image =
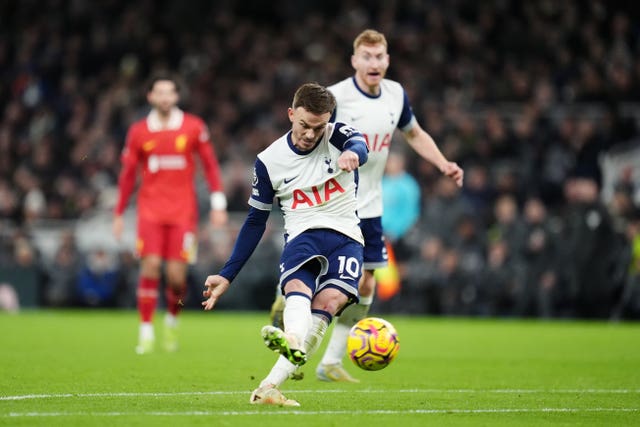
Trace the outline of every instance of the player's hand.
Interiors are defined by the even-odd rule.
[[[116,240],[120,240],[123,232],[124,226],[124,221],[122,216],[118,215],[114,217],[112,225],[112,232]]]
[[[213,309],[218,299],[229,287],[230,283],[225,277],[218,275],[211,275],[206,278],[205,284],[205,289],[203,292],[203,296],[207,299],[201,303],[204,308],[204,310],[209,310]]]
[[[339,168],[350,173],[359,167],[359,159],[358,155],[354,152],[349,150],[346,150],[338,157],[337,164]]]
[[[211,210],[209,214],[210,224],[215,228],[220,228],[226,225],[228,221],[228,212],[225,210]]]
[[[463,183],[464,173],[463,169],[459,167],[457,163],[453,162],[447,162],[442,169],[442,173],[448,177],[454,180],[458,186],[458,187],[462,187]]]

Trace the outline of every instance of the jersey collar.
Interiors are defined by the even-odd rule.
[[[382,96],[382,87],[380,87],[380,93],[377,95],[372,95],[362,90],[358,85],[355,76],[356,75],[352,76],[352,81],[356,89],[364,96],[371,99],[376,99]]]
[[[163,130],[175,130],[180,128],[182,124],[184,116],[184,112],[177,107],[175,107],[171,110],[168,122],[166,127],[163,126],[160,120],[158,112],[154,109],[148,114],[147,119],[147,126],[150,131],[155,132]]]
[[[320,139],[312,149],[308,151],[304,151],[300,150],[296,147],[295,146],[292,141],[292,133],[293,132],[289,131],[286,136],[288,147],[295,153],[299,155],[307,155],[313,152],[320,144],[320,140],[324,137],[324,133]]]

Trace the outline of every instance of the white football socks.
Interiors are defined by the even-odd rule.
[[[164,320],[166,326],[175,328],[176,326],[177,328],[178,321],[177,316],[173,315],[170,313],[166,313]]]
[[[312,326],[307,335],[305,341],[305,351],[308,358],[312,356],[317,350],[319,348],[328,327],[328,323],[326,317],[318,314],[312,314]]]
[[[153,323],[149,322],[143,322],[140,324],[139,331],[139,339],[144,341],[149,340],[155,340]]]
[[[293,295],[287,298],[283,314],[283,318],[285,326],[285,333],[296,340],[299,349],[303,349],[304,339],[308,334],[312,333],[312,324],[315,324],[312,318],[309,298],[298,295]],[[278,387],[288,379],[290,375],[294,373],[297,367],[293,364],[285,357],[280,355],[266,378],[260,383],[260,387],[271,385]]]
[[[304,343],[304,340],[312,326],[311,303],[310,299],[304,296],[298,295],[293,295],[288,297],[287,296],[285,307],[283,313],[283,320],[285,327],[285,333],[296,340],[296,348],[301,350]]]

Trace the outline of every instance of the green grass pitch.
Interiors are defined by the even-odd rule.
[[[248,404],[250,393],[273,365],[276,355],[264,348],[259,335],[260,327],[268,321],[268,313],[208,312],[187,311],[182,317],[180,326],[181,346],[178,353],[157,352],[142,356],[133,353],[137,335],[137,314],[133,311],[46,311],[24,311],[16,315],[0,314],[0,426],[281,426],[285,425],[377,427],[402,426],[623,426],[640,425],[640,324],[563,321],[534,321],[438,318],[393,315],[383,316],[394,324],[401,338],[399,356],[388,368],[377,372],[361,371],[347,359],[347,369],[363,382],[356,384],[323,383],[315,379],[314,370],[319,354],[302,369],[307,378],[299,382],[289,381],[281,387],[287,396],[301,402],[300,408],[263,407]],[[156,315],[157,334],[161,336],[162,313]]]

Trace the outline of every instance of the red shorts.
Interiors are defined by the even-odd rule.
[[[192,264],[196,261],[197,253],[197,240],[194,230],[195,226],[180,224],[159,224],[142,220],[138,220],[138,225],[136,249],[139,257],[143,257],[149,255],[157,255],[166,260],[174,260],[181,261]]]

